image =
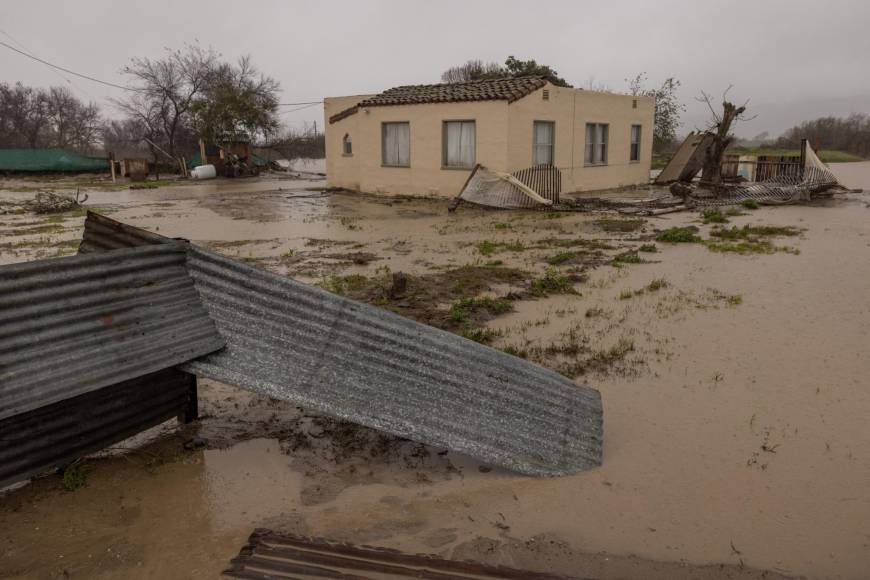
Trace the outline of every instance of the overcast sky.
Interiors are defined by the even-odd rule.
[[[442,70],[472,58],[502,62],[508,55],[549,64],[573,85],[604,84],[614,90],[625,90],[627,78],[646,70],[652,85],[672,75],[683,82],[682,97],[689,109],[683,133],[703,121],[703,111],[694,98],[702,89],[718,94],[731,83],[733,100],[750,99],[760,117],[738,132],[747,137],[763,130],[776,132],[802,119],[795,116],[870,112],[870,33],[870,3],[865,0],[768,0],[713,2],[664,0],[627,2],[611,1],[481,0],[327,1],[233,1],[185,2],[161,0],[142,2],[80,0],[76,2],[32,0],[0,4],[0,40],[70,69],[123,85],[122,67],[134,56],[159,57],[165,47],[179,47],[189,41],[212,46],[229,59],[248,53],[262,70],[280,80],[284,103],[317,100],[325,96],[373,93],[395,85],[438,82]],[[109,107],[105,97],[118,97],[122,91],[59,73],[1,47],[0,80],[42,86],[69,84],[78,95]],[[281,115],[292,127],[323,120],[321,106]]]

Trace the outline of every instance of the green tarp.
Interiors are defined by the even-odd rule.
[[[108,159],[87,156],[74,152],[57,148],[55,149],[0,149],[0,171],[13,172],[33,172],[56,171],[80,172],[95,171],[109,171]]]

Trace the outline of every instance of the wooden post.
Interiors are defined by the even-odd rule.
[[[187,374],[189,386],[188,389],[188,397],[186,405],[183,411],[179,414],[177,418],[180,423],[188,424],[194,421],[198,418],[198,399],[197,376],[192,374]]]
[[[115,158],[114,153],[110,153],[109,155],[109,159],[111,174],[112,182],[115,183],[116,181],[115,162]]]
[[[203,140],[201,139],[199,140],[200,150],[200,154],[201,158],[200,159],[201,165],[206,165],[207,163],[206,152],[206,148]]]

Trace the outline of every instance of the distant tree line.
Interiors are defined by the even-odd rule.
[[[99,146],[102,126],[102,121],[99,109],[95,103],[85,103],[76,98],[67,87],[52,87],[48,89],[28,87],[18,83],[14,85],[0,82],[0,148],[67,148],[86,153],[92,152]]]
[[[802,123],[788,130],[773,143],[774,146],[784,148],[795,148],[800,145],[801,139],[806,138],[814,149],[838,150],[847,152],[865,158],[870,157],[870,115],[861,113],[854,113],[844,118],[830,117],[824,117]]]

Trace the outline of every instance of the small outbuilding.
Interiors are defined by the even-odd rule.
[[[555,86],[542,77],[519,77],[446,84],[400,86],[378,94],[325,98],[325,137],[327,185],[371,193],[456,196],[477,163],[499,172],[515,174],[531,167],[550,166],[561,171],[561,190],[567,192],[602,190],[649,183],[654,112],[654,98],[591,91]]]

